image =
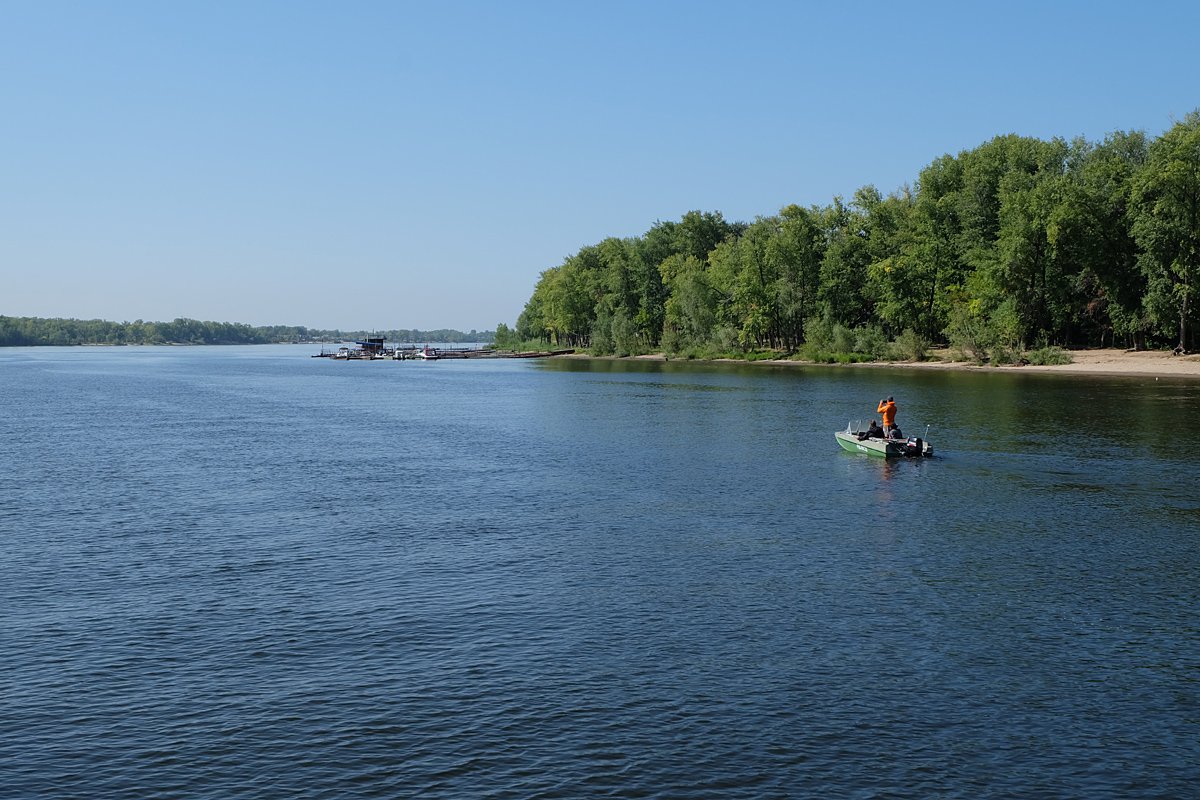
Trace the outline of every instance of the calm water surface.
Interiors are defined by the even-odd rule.
[[[1200,774],[1200,451],[1186,433],[1200,416],[1200,383],[869,369],[747,367],[564,361],[335,362],[308,357],[317,347],[0,349],[0,690],[0,796],[65,798],[642,797],[1196,797]],[[870,417],[876,401],[894,393],[907,434],[929,433],[936,459],[888,463],[840,451],[831,431]]]

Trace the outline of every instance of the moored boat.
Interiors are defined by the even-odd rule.
[[[883,457],[928,457],[933,455],[931,444],[919,437],[912,437],[905,439],[887,439],[875,437],[865,437],[866,432],[854,431],[848,423],[846,431],[837,431],[834,435],[840,446],[847,451]]]

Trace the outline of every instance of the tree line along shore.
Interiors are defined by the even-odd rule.
[[[585,348],[594,354],[635,355],[654,352],[702,358],[775,351],[815,361],[920,359],[929,347],[949,347],[975,361],[998,364],[1059,357],[1060,348],[1113,347],[1195,350],[1200,278],[1200,111],[1194,111],[1155,139],[1142,132],[1115,132],[1098,142],[1001,135],[971,150],[939,157],[919,172],[914,183],[886,196],[870,185],[820,208],[792,205],[749,223],[727,221],[720,212],[688,212],[679,221],[657,222],[641,236],[603,239],[543,271],[513,330],[502,324],[496,331],[497,347],[531,341]]]
[[[115,322],[100,320],[0,316],[0,346],[139,345],[187,344],[196,345],[265,344],[295,342],[338,342],[374,336],[397,342],[491,343],[493,331],[461,331],[450,329],[431,330],[401,329],[382,331],[349,331],[313,329],[302,326],[252,326],[240,323],[203,321],[181,318],[168,322]]]

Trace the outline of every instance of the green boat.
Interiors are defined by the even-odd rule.
[[[931,444],[919,437],[900,439],[864,438],[860,438],[860,432],[853,430],[849,424],[846,430],[835,432],[835,437],[842,448],[848,451],[882,457],[928,457],[933,455]]]

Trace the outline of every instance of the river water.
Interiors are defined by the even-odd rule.
[[[1190,432],[1200,414],[1200,383],[1168,380],[852,368],[564,361],[337,362],[309,357],[317,347],[0,349],[0,609],[0,796],[72,798],[637,797],[1195,797],[1200,774],[1200,453]],[[901,427],[934,443],[934,459],[890,462],[840,451],[831,432],[862,419],[888,394],[896,396]]]

